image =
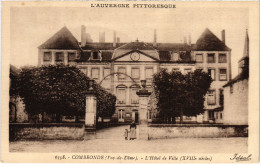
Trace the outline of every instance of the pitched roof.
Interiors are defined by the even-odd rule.
[[[93,42],[91,43],[85,43],[87,44],[83,47],[81,48],[84,50],[113,50],[127,43],[117,43],[115,47],[114,48],[113,43],[105,43]]]
[[[157,46],[155,47],[154,48],[160,51],[174,51],[172,52],[185,51],[190,50],[192,49],[192,45],[190,45],[182,43],[157,43]],[[151,44],[152,46],[152,43],[148,43]]]
[[[111,61],[111,60],[113,53],[112,51],[102,51],[101,55],[102,57],[102,61],[105,61],[103,62],[107,61]]]
[[[143,42],[139,42],[137,39],[137,41],[128,43],[117,48],[117,50],[123,49],[121,50],[157,50],[150,45]]]
[[[111,61],[112,55],[113,55],[113,51],[109,50],[102,50],[101,53],[102,60],[100,61],[94,61],[97,62],[106,62]],[[89,59],[91,55],[91,51],[86,51],[88,52],[84,51],[86,52],[81,53],[81,55],[80,59],[75,60],[78,62],[87,62]]]
[[[195,46],[194,49],[194,50],[199,51],[230,51],[231,49],[229,48],[216,36],[207,28],[202,34],[197,41]]]
[[[77,40],[73,35],[68,29],[65,25],[62,29],[61,29],[50,38],[44,43],[37,48],[44,49],[80,49],[79,44]]]
[[[230,86],[231,85],[237,82],[242,80],[250,78],[249,77],[249,42],[248,31],[246,31],[245,42],[244,50],[243,55],[243,56],[239,61],[240,63],[243,59],[245,62],[245,66],[246,67],[242,68],[242,72],[235,77],[236,78],[231,79],[228,83],[223,86],[224,87]]]
[[[250,78],[249,77],[249,73],[246,69],[246,71],[244,71],[239,74],[234,78],[229,81],[228,83],[223,86],[224,87],[226,87],[238,82],[239,81],[246,79]]]
[[[135,42],[131,42],[123,45],[114,50],[114,52],[112,58],[112,59],[116,59],[132,52],[136,51],[144,54],[156,60],[160,60],[159,55],[157,50],[150,45],[146,43],[142,42],[139,42],[137,39]]]
[[[177,61],[172,61],[171,58],[171,52],[169,51],[159,51],[160,62],[168,62],[183,63],[194,63],[194,61],[191,61],[191,58],[190,51],[182,52],[178,53],[180,54],[180,59]]]
[[[90,59],[91,53],[92,52],[82,52],[80,58],[81,59],[76,59],[76,62],[84,62],[88,61],[89,57]]]
[[[159,51],[160,62],[161,61],[170,61],[171,58],[170,53],[169,51]]]

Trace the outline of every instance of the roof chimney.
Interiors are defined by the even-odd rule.
[[[221,31],[222,37],[222,41],[225,45],[225,30],[223,30]]]
[[[99,41],[100,43],[104,43],[105,41],[105,32],[99,32]]]
[[[85,46],[86,44],[86,27],[83,25],[81,25],[81,46]]]
[[[113,47],[116,47],[116,32],[114,30],[113,39]]]
[[[117,41],[115,42],[120,43],[120,37],[117,37]]]
[[[187,44],[187,39],[188,38],[184,37],[184,44]]]
[[[191,35],[189,33],[188,44],[191,45]]]
[[[154,31],[154,37],[153,46],[156,47],[157,45],[157,37],[156,28]]]

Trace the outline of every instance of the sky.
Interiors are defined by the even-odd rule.
[[[159,9],[136,9],[132,8],[126,9],[104,8],[64,7],[13,7],[11,10],[10,30],[11,42],[11,59],[10,63],[18,67],[29,65],[37,65],[38,59],[38,47],[59,30],[65,26],[69,29],[76,38],[80,41],[81,24],[86,26],[86,32],[90,34],[94,42],[98,42],[99,32],[105,32],[106,42],[112,42],[113,38],[113,31],[116,31],[118,37],[120,37],[120,42],[128,42],[135,41],[138,37],[138,41],[153,42],[154,29],[157,29],[157,42],[168,43],[182,43],[185,36],[191,35],[191,42],[196,44],[196,41],[205,29],[208,28],[219,38],[221,38],[221,30],[225,29],[226,35],[226,45],[232,49],[231,55],[232,67],[232,76],[237,75],[238,60],[242,57],[243,53],[246,29],[248,28],[248,8],[218,8],[214,7],[208,8],[191,8]]]

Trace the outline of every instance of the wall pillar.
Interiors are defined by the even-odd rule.
[[[55,63],[55,52],[51,51],[52,59],[51,60],[51,64],[54,65]]]
[[[94,80],[89,80],[89,90],[87,91],[86,102],[85,119],[85,139],[94,139],[96,136],[96,112],[97,108],[96,97],[96,92],[93,88],[93,86]]]
[[[68,65],[68,52],[66,50],[64,53],[64,65]]]
[[[146,80],[141,80],[141,83],[142,89],[135,93],[139,96],[139,139],[142,140],[148,140],[148,102],[149,96],[152,94],[146,88]]]

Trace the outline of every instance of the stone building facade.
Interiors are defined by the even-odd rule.
[[[231,79],[228,83],[224,85],[224,120],[223,120],[225,124],[233,124],[248,125],[248,95],[249,73],[249,40],[248,33],[246,30],[245,44],[243,56],[239,61],[238,63],[239,67],[239,73],[235,78]]]
[[[225,45],[225,31],[222,31],[222,40],[217,37],[208,29],[205,30],[195,44],[191,44],[190,40],[183,43],[157,43],[156,30],[154,33],[154,41],[150,43],[142,42],[138,40],[127,43],[120,43],[120,38],[116,37],[116,32],[114,34],[112,43],[105,42],[105,34],[100,35],[102,37],[99,42],[93,42],[86,33],[86,29],[84,25],[81,28],[81,42],[78,42],[71,32],[65,26],[44,43],[38,47],[38,62],[39,66],[49,64],[57,64],[61,63],[66,64],[75,65],[89,77],[95,80],[103,86],[108,91],[116,95],[117,98],[116,111],[112,118],[119,122],[129,122],[133,120],[138,121],[138,115],[139,101],[136,92],[140,87],[140,80],[147,80],[147,88],[152,91],[152,75],[163,69],[170,71],[180,71],[185,74],[196,69],[201,69],[209,73],[213,80],[212,84],[205,100],[205,113],[197,118],[187,118],[187,120],[192,119],[201,122],[212,122],[216,121],[216,115],[218,115],[218,121],[222,122],[222,98],[223,90],[222,86],[230,80],[231,76],[231,49]],[[151,122],[153,113],[148,113],[148,117]]]

